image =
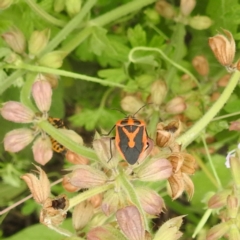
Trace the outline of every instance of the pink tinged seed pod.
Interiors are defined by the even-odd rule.
[[[159,215],[162,211],[165,206],[163,199],[154,191],[150,189],[144,188],[140,188],[136,189],[137,194],[139,197],[140,202],[145,212],[151,215]]]
[[[34,131],[31,130],[26,128],[19,128],[21,129],[16,129],[9,132],[5,135],[3,142],[5,151],[14,152],[18,152],[23,149],[29,144],[32,142],[35,136]]]
[[[62,184],[62,185],[66,191],[71,192],[76,192],[80,190],[80,188],[74,186],[70,183],[70,179],[68,175],[66,175],[63,177]]]
[[[196,0],[181,0],[180,3],[180,10],[183,15],[186,16],[190,15],[190,14],[195,7],[196,3]]]
[[[52,144],[49,137],[47,136],[44,137],[40,136],[35,141],[32,148],[34,157],[34,160],[38,163],[42,165],[45,165],[52,157],[53,153],[52,148]]]
[[[135,206],[128,206],[126,207],[121,209],[117,211],[116,216],[118,224],[120,228],[128,240],[144,240],[145,238],[145,230],[144,230],[142,218],[138,210]]]
[[[206,237],[206,240],[216,240],[220,239],[223,235],[227,233],[230,227],[230,224],[227,222],[223,222],[221,223],[217,225],[216,225],[209,230]]]
[[[76,206],[73,211],[72,219],[74,228],[77,232],[78,231],[85,227],[90,221],[94,214],[94,210],[92,204],[87,201],[83,201],[77,205]]]
[[[50,194],[50,183],[46,174],[40,167],[36,166],[35,166],[37,169],[37,173],[40,175],[37,177],[33,174],[28,173],[23,175],[21,178],[25,181],[32,194],[35,201],[40,204],[43,204],[49,196]]]
[[[166,159],[152,159],[154,160],[150,161],[145,165],[144,164],[138,169],[136,169],[136,173],[140,180],[143,181],[156,181],[163,180],[169,178],[172,174],[172,166],[170,162]]]
[[[187,107],[187,106],[183,97],[176,97],[174,98],[167,103],[165,109],[167,113],[172,114],[179,114],[185,111]]]
[[[125,200],[121,198],[121,194],[112,190],[110,190],[105,193],[101,207],[102,210],[106,216],[109,216],[117,211],[119,207],[121,201],[123,201]]]
[[[52,91],[51,86],[49,82],[44,80],[38,80],[33,84],[32,89],[32,94],[35,102],[38,108],[41,112],[48,112],[50,108],[51,104]]]
[[[98,186],[103,185],[106,183],[108,178],[107,177],[103,172],[90,166],[86,165],[80,165],[82,166],[77,166],[77,167],[72,173],[70,179],[70,183],[75,186],[81,188],[89,188]]]
[[[110,225],[104,225],[106,226],[102,226],[91,229],[87,234],[87,240],[106,240],[121,239],[125,239],[125,238],[121,232],[120,232],[114,227]]]
[[[24,52],[26,48],[26,41],[25,37],[21,31],[17,28],[15,27],[9,31],[2,34],[1,36],[3,39],[11,49],[15,52],[20,54],[24,53]]]
[[[227,190],[223,190],[215,194],[210,198],[208,202],[208,206],[210,209],[214,209],[221,208],[221,207],[226,206],[227,198],[229,194],[230,196],[231,190],[229,189]]]
[[[15,122],[18,123],[31,123],[33,120],[35,116],[34,112],[30,109],[23,105],[22,103],[13,101],[9,101],[5,103],[4,102],[0,111],[3,118],[9,121]]]

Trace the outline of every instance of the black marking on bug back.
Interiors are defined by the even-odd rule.
[[[139,127],[139,131],[134,139],[135,145],[133,148],[130,148],[128,144],[129,140],[128,136],[124,133],[122,127],[117,127],[117,129],[119,133],[119,137],[120,141],[118,145],[121,150],[124,157],[128,163],[132,165],[136,163],[141,153],[143,148],[143,144],[142,139],[144,130],[144,126],[138,127],[130,125],[126,126],[124,126],[130,133],[135,131],[137,127],[138,129]]]

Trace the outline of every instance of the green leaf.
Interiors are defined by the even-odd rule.
[[[1,207],[6,206],[9,202],[10,201],[15,198],[24,191],[26,190],[26,186],[27,185],[23,184],[17,187],[10,186],[9,184],[1,183],[0,184],[0,197],[1,195],[0,201],[0,205]]]
[[[239,7],[238,2],[238,0],[219,1],[220,0],[209,0],[208,3],[206,10],[206,14],[211,17],[214,23],[211,27],[212,31],[212,32],[215,36],[216,32],[216,29],[219,30],[222,28],[226,29],[234,34],[237,31],[238,25],[233,23],[236,21],[236,11]]]
[[[125,73],[122,68],[117,68],[113,69],[107,69],[98,71],[98,76],[105,79],[109,81],[116,82],[120,83],[126,80],[127,77]]]
[[[240,101],[240,100],[236,94],[233,94],[230,98],[229,100],[224,107],[224,109],[227,113],[231,113],[239,111]]]
[[[90,49],[88,49],[97,55],[100,56],[104,50],[108,47],[111,49],[109,41],[106,35],[107,34],[107,30],[106,29],[95,26],[93,27],[92,28],[92,33],[90,39]]]
[[[5,239],[6,240],[17,240],[21,239],[28,240],[38,239],[55,240],[62,240],[63,238],[63,236],[56,232],[41,224],[36,224],[27,228],[10,237]],[[61,226],[61,228],[67,229],[72,231],[73,232],[71,219],[66,219]]]
[[[145,46],[146,44],[146,32],[145,32],[140,24],[137,25],[133,28],[129,28],[127,32],[127,35],[130,42],[133,48],[134,47],[141,46]]]

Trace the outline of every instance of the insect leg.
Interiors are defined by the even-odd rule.
[[[112,149],[112,141],[115,140],[115,137],[111,137],[110,140],[110,157],[107,163],[111,160],[113,156]]]

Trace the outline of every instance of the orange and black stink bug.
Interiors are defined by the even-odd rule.
[[[145,105],[139,109],[135,114],[127,116],[127,117],[123,119],[118,121],[107,135],[109,135],[114,128],[116,127],[116,136],[111,139],[115,139],[116,148],[124,159],[130,164],[132,165],[136,163],[142,156],[149,146],[149,144],[148,140],[149,140],[146,128],[146,123],[142,120],[137,119],[135,116],[139,110],[141,110]],[[111,150],[111,141],[110,143],[110,152]]]
[[[67,149],[62,145],[50,136],[49,135],[52,145],[52,150],[58,153],[65,153]],[[48,117],[48,122],[53,126],[56,128],[62,128],[66,129],[66,127],[63,120],[59,118]]]

